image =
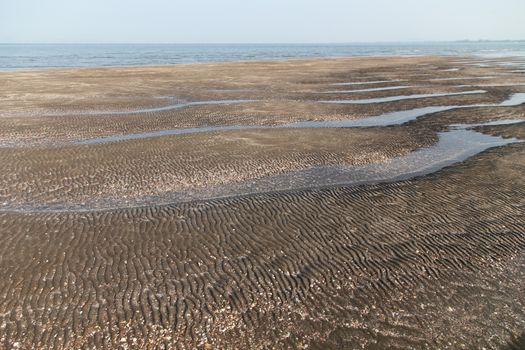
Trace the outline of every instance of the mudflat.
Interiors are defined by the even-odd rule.
[[[472,63],[473,57],[379,57],[128,67],[94,68],[0,72],[0,281],[0,349],[87,349],[91,348],[184,349],[234,349],[307,348],[311,349],[460,348],[518,349],[524,346],[525,300],[525,124],[525,76],[498,61]]]

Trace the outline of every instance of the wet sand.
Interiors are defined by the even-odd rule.
[[[148,67],[64,69],[23,72],[0,72],[3,88],[0,111],[0,281],[0,349],[87,349],[91,348],[168,349],[241,349],[294,348],[325,349],[518,348],[524,341],[525,306],[525,142],[525,104],[504,102],[525,91],[525,78],[500,61],[471,64],[472,58],[409,57],[249,62]],[[455,134],[482,145],[460,158],[464,143],[451,143],[444,153],[441,142]],[[163,130],[233,126],[238,129],[163,135]],[[366,127],[333,127],[336,123],[373,117]],[[387,102],[360,104],[322,103],[326,101],[381,99]],[[119,135],[151,133],[160,135],[117,141]],[[438,165],[423,173],[415,170],[437,159]],[[395,96],[434,95],[397,102]],[[90,145],[81,142],[106,137],[114,139]],[[427,107],[465,106],[469,108],[445,108],[414,110]],[[302,123],[309,127],[289,128],[290,123]],[[516,121],[502,126],[493,121]],[[457,94],[479,90],[485,93]],[[312,172],[323,176],[305,177]],[[389,117],[401,118],[392,124]]]

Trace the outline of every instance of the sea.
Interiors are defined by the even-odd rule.
[[[174,64],[250,60],[265,60],[326,57],[382,56],[442,55],[470,55],[488,57],[520,57],[525,60],[525,41],[464,41],[460,42],[380,43],[338,44],[0,44],[0,70],[37,69],[59,67],[88,67],[142,65]]]

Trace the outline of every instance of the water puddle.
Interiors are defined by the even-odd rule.
[[[505,119],[501,120],[495,120],[487,122],[482,123],[466,124],[451,124],[450,127],[451,129],[460,130],[471,129],[476,127],[485,126],[491,126],[510,125],[519,124],[524,122],[524,120],[520,119]]]
[[[517,93],[512,95],[506,100],[499,104],[452,105],[446,106],[431,106],[402,111],[389,112],[376,116],[366,118],[358,119],[327,121],[310,121],[298,122],[275,126],[240,125],[222,126],[216,126],[192,128],[182,128],[156,131],[132,134],[116,135],[95,138],[78,141],[77,144],[94,144],[121,141],[164,136],[169,135],[178,135],[196,133],[237,130],[254,129],[297,128],[332,128],[355,127],[374,127],[400,125],[426,115],[461,108],[498,107],[507,107],[516,106],[525,103],[525,93]]]
[[[395,90],[413,88],[417,86],[389,86],[391,87],[371,88],[362,89],[346,90],[336,90],[321,92],[319,93],[326,94],[347,94],[352,93],[369,92],[384,91]]]
[[[447,131],[438,133],[439,141],[431,147],[422,148],[408,154],[381,162],[355,166],[333,165],[321,166],[245,181],[203,188],[199,188],[177,193],[168,193],[157,196],[136,199],[133,203],[122,203],[114,200],[100,201],[92,203],[67,203],[10,205],[6,202],[0,211],[17,212],[84,211],[117,209],[149,205],[157,205],[234,196],[340,185],[351,186],[399,181],[433,173],[446,167],[465,160],[487,149],[524,141],[513,138],[505,138],[475,132],[472,128],[480,126],[505,125],[525,122],[524,120],[512,119],[504,119],[475,124],[452,124]],[[464,108],[485,106],[511,106],[525,103],[525,92],[511,96],[508,100],[496,105],[485,105],[426,107],[408,111],[387,113],[381,116],[357,120],[326,122],[307,122],[288,124],[276,128],[305,127],[338,127],[390,125],[394,123],[402,123],[409,118],[414,119],[422,115],[455,108]],[[234,126],[179,129],[88,140],[83,143],[106,142],[163,135],[238,129],[258,129],[262,127],[253,126]]]
[[[66,116],[74,114],[80,114],[86,116],[96,116],[119,115],[123,115],[136,114],[157,112],[185,108],[193,106],[212,105],[220,105],[237,104],[255,102],[258,100],[244,99],[232,99],[230,100],[216,100],[202,101],[186,102],[166,105],[158,107],[144,108],[132,110],[120,111],[100,111],[70,112],[58,113],[46,114],[45,116],[49,117],[56,116]],[[159,98],[171,99],[171,96],[163,96]]]
[[[438,142],[431,147],[421,148],[408,154],[381,162],[355,166],[333,165],[319,166],[278,175],[259,178],[251,180],[203,188],[197,188],[182,192],[164,194],[156,196],[137,198],[134,203],[121,203],[113,200],[104,202],[82,203],[31,204],[11,206],[7,204],[0,211],[37,212],[70,211],[85,211],[118,209],[154,205],[161,205],[200,200],[205,200],[246,195],[328,187],[333,186],[351,186],[392,182],[404,180],[433,173],[474,156],[488,149],[523,141],[513,138],[505,139],[501,137],[483,134],[469,129],[476,126],[493,125],[497,122],[490,122],[481,124],[455,125],[448,130],[438,134],[439,138]],[[524,120],[511,120],[516,123]],[[506,123],[512,122],[508,119]]]
[[[191,193],[179,194],[179,200],[198,200],[236,195],[243,195],[257,193],[273,192],[340,185],[351,186],[401,181],[433,173],[446,167],[465,160],[490,148],[507,145],[518,142],[524,142],[513,138],[505,139],[500,137],[487,135],[467,129],[468,125],[439,133],[439,141],[431,147],[419,149],[409,154],[382,162],[356,166],[347,166],[335,165],[315,167],[299,171],[238,183],[230,184],[200,191],[195,191]]]
[[[525,93],[516,93],[512,95],[511,95],[509,99],[506,100],[499,104],[499,106],[507,106],[505,107],[514,106],[520,105],[524,103],[525,103]]]
[[[404,80],[380,80],[376,81],[371,81],[353,82],[349,82],[335,83],[330,85],[339,86],[344,86],[363,85],[382,84],[389,83],[406,81]]]
[[[410,110],[389,112],[376,116],[366,118],[345,120],[327,121],[310,121],[293,123],[284,125],[284,127],[297,128],[334,128],[369,127],[388,126],[395,125],[399,125],[418,118],[425,115],[440,112],[460,107],[462,106],[430,106]]]
[[[503,62],[497,62],[497,65],[505,67],[516,68],[514,67],[521,68],[525,67],[525,61],[507,61]]]
[[[474,60],[470,59],[468,60],[463,60],[453,61],[449,63],[453,64],[470,65],[478,64],[483,63],[490,62],[486,60]]]
[[[115,135],[88,139],[75,142],[82,145],[91,144],[104,143],[120,141],[131,140],[164,136],[171,135],[178,135],[198,133],[224,131],[237,130],[254,129],[269,128],[269,127],[250,125],[234,125],[230,126],[216,126],[206,127],[184,128],[161,130],[149,132],[120,135]]]
[[[463,95],[482,94],[488,92],[484,90],[473,90],[471,91],[458,92],[450,93],[439,93],[419,94],[399,96],[392,96],[386,97],[365,99],[345,100],[334,100],[320,101],[321,103],[342,104],[364,104],[381,103],[399,101],[403,100],[418,99],[434,97],[441,97]]]
[[[249,88],[218,88],[214,89],[203,89],[208,92],[219,93],[230,93],[247,92],[251,92],[255,91],[255,89]]]
[[[470,88],[479,87],[483,88],[488,87],[512,87],[525,86],[525,83],[504,83],[500,84],[476,84],[456,85],[456,87],[461,88]]]
[[[477,80],[492,79],[497,77],[495,76],[484,76],[480,77],[456,77],[442,78],[438,78],[428,79],[431,81],[446,81],[465,80]]]
[[[524,68],[525,66],[525,61],[519,60],[515,60],[517,61],[488,61],[481,63],[470,64],[473,66],[484,68],[494,67],[511,68]]]

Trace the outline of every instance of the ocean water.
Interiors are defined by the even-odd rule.
[[[0,70],[60,67],[113,66],[126,65],[165,64],[224,61],[280,59],[318,57],[382,56],[387,55],[424,55],[428,54],[451,55],[479,55],[487,58],[516,56],[525,57],[525,41],[505,41],[501,42],[444,42],[422,43],[394,43],[380,44],[376,43],[348,44],[0,44]]]

